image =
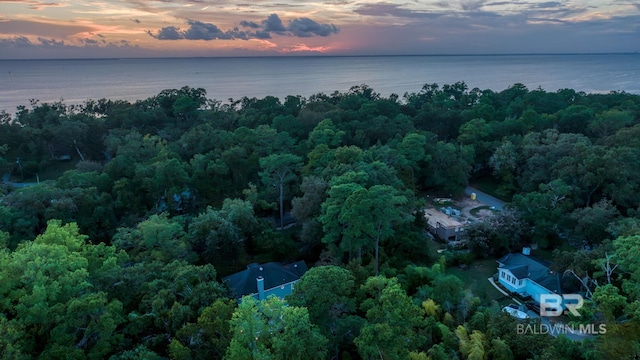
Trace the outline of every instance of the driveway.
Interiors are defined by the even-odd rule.
[[[537,313],[531,310],[527,310],[526,312],[532,319],[539,318],[544,327],[548,330],[548,334],[554,337],[556,337],[562,334],[568,338],[574,341],[583,341],[594,337],[594,334],[587,334],[580,332],[579,326],[577,325],[574,327],[567,326],[563,328],[564,324],[559,321],[554,321],[552,322],[548,319],[552,319],[552,318],[541,316]],[[595,331],[599,330],[596,326]]]
[[[470,186],[465,189],[465,194],[470,197],[472,193],[476,193],[476,200],[482,203],[493,207],[497,210],[502,211],[505,202],[492,196],[478,190]]]
[[[38,184],[36,183],[19,183],[11,182],[10,179],[10,174],[4,174],[0,182],[0,184],[5,184],[14,188],[22,188]]]

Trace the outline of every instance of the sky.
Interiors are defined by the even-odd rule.
[[[296,55],[411,55],[474,54],[589,53],[640,52],[640,0],[524,0],[518,1],[484,0],[390,0],[383,1],[322,0],[123,0],[109,1],[87,0],[0,0],[0,59],[166,57],[267,56]]]

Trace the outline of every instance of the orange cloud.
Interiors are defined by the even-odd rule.
[[[303,43],[299,43],[292,46],[283,48],[279,52],[286,53],[309,52],[315,52],[326,53],[334,49],[330,46],[309,46]]]
[[[65,4],[54,2],[44,2],[32,0],[0,0],[0,3],[9,3],[22,4],[26,5],[32,10],[42,10],[49,7],[62,7],[67,5],[63,5]]]
[[[0,34],[9,35],[29,35],[65,38],[81,33],[88,32],[93,32],[98,30],[96,26],[90,25],[64,24],[59,23],[24,20],[9,20],[0,22]]]

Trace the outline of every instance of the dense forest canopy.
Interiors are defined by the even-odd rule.
[[[226,102],[206,98],[206,90],[187,87],[165,90],[154,97],[132,103],[102,99],[78,105],[34,102],[19,108],[15,115],[0,113],[0,307],[0,357],[10,359],[50,358],[175,359],[330,359],[587,359],[638,358],[640,347],[640,96],[621,92],[588,94],[567,89],[551,92],[516,84],[500,92],[471,89],[461,82],[449,85],[426,84],[420,92],[383,97],[364,84],[344,92],[300,96],[230,99]],[[574,322],[606,324],[607,332],[581,341],[545,334],[515,334],[517,320],[500,311],[500,305],[451,272],[458,265],[493,259],[530,245],[546,251],[558,271],[585,297],[584,316]],[[468,227],[466,249],[434,253],[423,211],[430,196],[460,197],[471,182],[508,201],[504,210]],[[220,278],[246,268],[249,263],[306,261],[311,267],[288,297],[237,301]]]

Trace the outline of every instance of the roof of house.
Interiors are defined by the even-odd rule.
[[[503,268],[507,269],[519,280],[524,279],[529,277],[529,267],[526,265],[512,265],[510,266],[504,266]]]
[[[276,262],[271,262],[263,264],[253,263],[248,265],[246,270],[233,274],[222,279],[237,297],[258,293],[257,284],[257,278],[261,275],[264,279],[264,289],[268,290],[300,279],[304,273],[309,269],[303,260],[289,264],[284,264]]]
[[[442,227],[449,228],[453,228],[462,226],[464,225],[452,217],[445,214],[439,211],[434,208],[428,208],[424,210],[424,215],[427,219],[429,225],[437,229],[438,222]]]
[[[529,279],[555,293],[561,293],[560,279],[559,275],[549,269],[551,262],[533,256],[529,256],[519,253],[510,253],[496,261],[499,263],[499,268],[503,268],[508,270],[518,279]]]

